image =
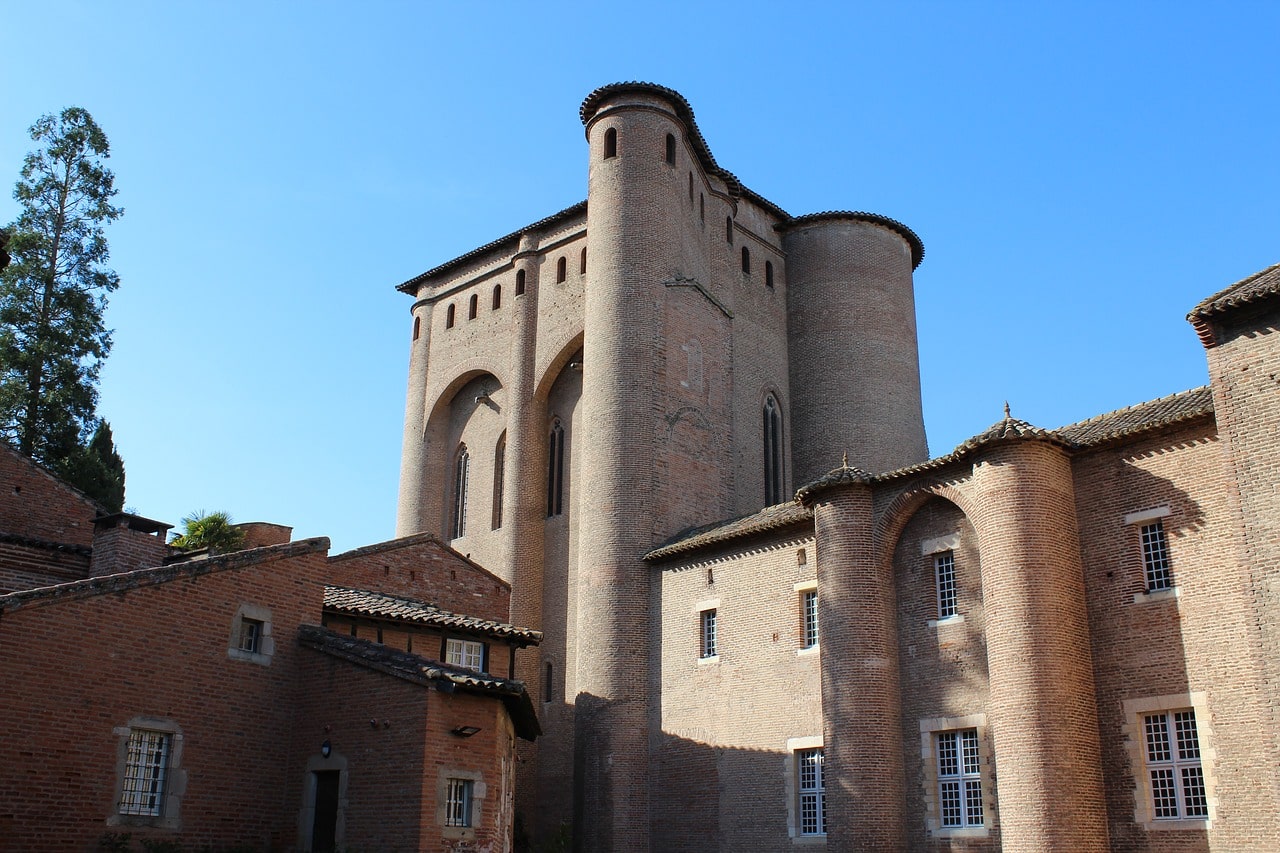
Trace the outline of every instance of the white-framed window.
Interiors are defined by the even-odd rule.
[[[939,817],[943,829],[965,829],[985,826],[981,776],[981,756],[977,729],[977,728],[935,733],[936,745]]]
[[[956,574],[954,552],[948,550],[935,554],[933,558],[939,620],[950,618],[958,615]]]
[[[261,651],[264,623],[259,620],[245,618],[241,620],[240,625],[238,649],[242,651],[255,654]]]
[[[118,813],[124,815],[150,817],[159,817],[163,815],[170,754],[172,747],[172,733],[134,728],[129,734],[121,794],[118,804]]]
[[[1151,813],[1154,820],[1204,820],[1210,815],[1196,717],[1194,708],[1143,714],[1144,748],[1145,762],[1151,798]]]
[[[703,659],[712,658],[718,656],[717,635],[717,611],[714,607],[699,612],[700,644],[699,657]]]
[[[484,646],[483,642],[452,638],[446,640],[446,662],[452,665],[477,671],[484,671]]]
[[[825,801],[824,751],[821,747],[795,750],[796,786],[798,801],[798,834],[802,836],[818,836],[826,834]]]
[[[233,619],[228,642],[228,657],[234,660],[246,661],[270,666],[275,646],[273,637],[270,608],[260,605],[244,603],[239,606]]]
[[[1168,544],[1162,520],[1158,518],[1140,526],[1140,534],[1145,580],[1147,592],[1154,592],[1172,588],[1173,584]]]
[[[469,827],[473,826],[472,817],[472,806],[474,787],[474,781],[470,779],[454,778],[449,778],[446,783],[445,804],[445,816],[444,825],[448,827]]]
[[[816,589],[807,589],[800,592],[801,618],[801,647],[805,649],[813,648],[818,645],[818,593]]]

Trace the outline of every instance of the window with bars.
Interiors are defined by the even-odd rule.
[[[168,774],[172,740],[172,733],[135,729],[130,731],[118,810],[121,815],[152,817],[161,817],[164,811],[165,787]]]
[[[824,753],[823,748],[796,750],[797,789],[799,802],[799,835],[826,835],[825,805]]]
[[[1163,590],[1172,588],[1171,566],[1167,540],[1161,518],[1141,526],[1140,534],[1147,592]]]
[[[717,656],[717,609],[712,609],[700,611],[700,658],[706,659]]]
[[[945,619],[957,615],[957,592],[954,555],[954,551],[945,551],[934,556],[934,565],[936,584],[938,612],[938,619]]]
[[[801,640],[802,648],[814,648],[818,643],[818,625],[817,590],[806,590],[801,592]]]
[[[482,642],[451,638],[446,641],[446,662],[452,665],[471,670],[484,671],[484,646]]]
[[[978,734],[976,728],[936,733],[936,751],[938,766],[939,804],[940,824],[943,829],[985,827],[980,771],[980,754]]]
[[[445,825],[451,827],[472,827],[472,810],[473,780],[467,779],[450,778],[447,782],[445,804]]]
[[[1208,817],[1208,800],[1204,778],[1195,712],[1191,708],[1144,715],[1145,754],[1152,801],[1152,816],[1157,820],[1188,819],[1204,819]]]

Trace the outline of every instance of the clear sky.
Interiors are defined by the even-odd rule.
[[[14,219],[13,187],[35,118],[73,104],[87,108],[108,134],[124,217],[107,230],[121,284],[107,311],[116,346],[102,373],[100,412],[110,421],[127,468],[127,507],[170,523],[199,508],[295,526],[295,536],[330,535],[335,553],[393,536],[412,300],[395,284],[585,198],[587,159],[578,105],[595,86],[632,78],[665,84],[686,95],[717,162],[793,215],[839,208],[884,213],[914,228],[927,248],[915,278],[926,425],[935,456],[999,419],[1006,398],[1015,416],[1049,428],[1206,383],[1204,354],[1184,316],[1198,300],[1280,259],[1280,3],[693,3],[84,2],[0,0],[0,222]]]

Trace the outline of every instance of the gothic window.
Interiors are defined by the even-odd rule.
[[[495,450],[492,515],[492,530],[501,528],[503,521],[503,509],[506,441],[506,436],[504,431],[499,438]]]
[[[516,276],[515,295],[518,296],[523,295],[525,291],[525,272],[523,269],[517,271]]]
[[[783,488],[782,420],[779,406],[771,394],[766,400],[763,412],[763,458],[764,464],[765,502],[766,506],[773,506],[783,502]]]
[[[493,289],[492,302],[492,310],[498,310],[501,306],[501,285],[495,285]]]
[[[557,283],[562,283],[566,280],[567,270],[567,265],[566,258],[562,256],[558,259],[556,278]]]
[[[671,165],[675,165],[676,149],[676,140],[673,134],[666,134],[666,162]]]
[[[617,130],[614,128],[610,128],[605,132],[604,143],[604,159],[609,159],[617,156]]]
[[[548,448],[547,517],[562,515],[563,510],[564,460],[564,431],[561,423],[557,418],[553,423],[549,435]]]
[[[452,539],[462,538],[465,534],[466,528],[466,516],[469,473],[469,455],[465,444],[461,444],[458,450],[455,463],[452,514],[450,530]]]

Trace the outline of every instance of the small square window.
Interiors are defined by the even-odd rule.
[[[451,778],[447,780],[445,808],[445,826],[452,827],[472,827],[472,818],[473,780],[466,779]]]
[[[806,590],[801,593],[801,646],[806,649],[815,647],[818,643],[818,625],[817,590]]]
[[[1161,518],[1141,526],[1140,533],[1146,587],[1148,592],[1171,589],[1173,585],[1170,558],[1167,539]]]
[[[704,659],[716,657],[718,653],[717,648],[717,613],[716,608],[700,611],[700,658]]]
[[[484,672],[484,644],[480,642],[451,638],[446,642],[446,662],[457,667]]]
[[[264,626],[262,621],[244,618],[240,624],[239,647],[241,651],[252,653],[260,653]]]
[[[234,660],[246,661],[264,665],[270,665],[274,652],[274,643],[271,622],[271,612],[268,607],[252,604],[241,604],[237,610],[232,622],[228,646],[228,657]]]

